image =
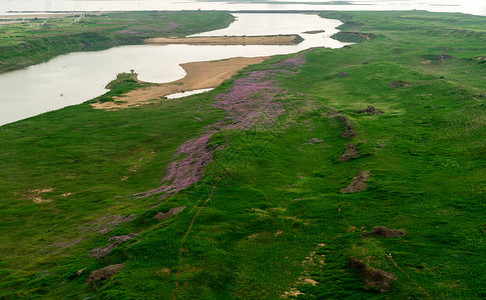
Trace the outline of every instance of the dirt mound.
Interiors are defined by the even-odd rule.
[[[340,191],[343,193],[353,193],[362,191],[366,190],[367,186],[367,182],[369,179],[370,171],[365,171],[358,173],[352,180],[350,184],[345,188]]]
[[[384,271],[380,269],[374,269],[368,266],[362,261],[355,257],[351,257],[348,261],[349,266],[356,269],[361,272],[361,276],[364,280],[364,284],[365,288],[374,288],[382,292],[385,292],[391,289],[391,282],[397,278],[392,274]]]
[[[185,206],[181,206],[179,207],[171,208],[168,212],[164,213],[165,212],[159,212],[153,217],[160,221],[165,220],[180,213],[181,212],[187,207]]]
[[[87,280],[88,283],[92,283],[96,281],[99,281],[108,279],[112,277],[124,267],[124,263],[120,264],[111,265],[94,271],[92,271]]]
[[[364,271],[366,268],[367,267],[366,264],[357,258],[356,257],[352,257],[348,259],[348,264],[349,262],[350,267],[357,269],[361,271]]]
[[[405,234],[405,232],[401,230],[392,229],[388,229],[387,227],[382,226],[378,226],[372,229],[374,230],[370,231],[371,232],[363,233],[363,236],[367,236],[376,235],[388,238],[389,237],[403,237]]]
[[[348,118],[344,116],[336,116],[336,118],[340,121],[344,123],[345,127],[345,128],[342,133],[342,137],[348,137],[352,138],[356,136],[357,136],[357,132],[354,126]]]
[[[367,108],[365,109],[361,109],[355,112],[355,113],[360,114],[364,113],[369,114],[383,114],[383,112],[379,110],[372,106],[367,106]]]
[[[105,248],[98,248],[91,250],[92,254],[91,255],[92,257],[101,258],[107,255],[115,248],[125,242],[135,237],[137,235],[132,233],[128,235],[116,236],[114,236],[107,241],[112,243],[107,244]]]
[[[408,82],[400,81],[395,81],[391,83],[390,82],[389,86],[396,89],[396,88],[400,88],[404,87],[409,86],[409,83]]]
[[[344,162],[350,160],[350,159],[355,158],[359,156],[359,153],[357,149],[355,148],[358,147],[354,144],[350,144],[352,143],[346,145],[347,147],[344,152],[339,158],[340,161]]]

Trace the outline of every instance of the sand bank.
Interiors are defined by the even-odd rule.
[[[206,45],[290,45],[299,43],[302,39],[297,35],[280,35],[276,36],[225,36],[203,37],[172,38],[154,38],[146,39],[144,43],[151,44],[173,44]]]
[[[240,70],[250,65],[261,63],[269,57],[262,57],[250,58],[238,57],[224,60],[201,62],[194,62],[181,64],[187,74],[184,78],[171,82],[149,87],[145,89],[139,89],[131,91],[121,97],[117,97],[114,102],[95,103],[91,104],[93,108],[97,109],[114,110],[138,106],[154,102],[159,101],[168,95],[181,92],[209,88],[215,88],[233,76]],[[116,101],[124,101],[117,103]]]

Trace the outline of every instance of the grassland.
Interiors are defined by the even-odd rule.
[[[270,299],[293,294],[299,298],[344,299],[476,299],[485,298],[485,214],[486,109],[485,18],[465,15],[417,12],[325,12],[320,15],[345,21],[338,38],[362,42],[343,49],[316,49],[291,56],[278,57],[242,71],[235,79],[208,93],[125,110],[111,111],[93,110],[88,103],[59,110],[0,127],[0,220],[0,297],[7,299],[27,298],[168,299]],[[395,277],[387,292],[371,287],[348,262],[351,257],[359,258],[372,271],[379,269]],[[370,171],[366,190],[349,193],[341,193],[360,172]],[[124,264],[120,271],[107,280],[89,280],[92,271],[115,264]],[[378,225],[406,232],[404,237],[362,236]],[[345,162],[339,159],[351,143],[356,151]],[[355,113],[371,105],[384,114]],[[112,86],[121,88],[134,82],[122,77]],[[185,210],[173,216],[162,214],[181,207]]]
[[[0,73],[20,68],[47,60],[58,55],[76,51],[91,51],[104,49],[115,46],[134,44],[143,44],[144,39],[158,37],[182,37],[192,34],[226,27],[234,20],[230,14],[221,12],[201,12],[197,11],[173,12],[134,12],[108,13],[103,15],[91,14],[81,14],[56,18],[38,18],[28,19],[25,23],[5,25],[0,26]]]

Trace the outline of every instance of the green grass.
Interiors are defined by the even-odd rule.
[[[117,78],[108,84],[106,87],[109,91],[101,96],[97,97],[89,102],[98,102],[102,103],[107,102],[111,102],[116,101],[112,98],[115,96],[120,96],[132,90],[146,88],[154,85],[153,83],[143,82],[138,81],[138,74],[134,73],[132,69],[131,73],[123,73],[117,74]]]
[[[160,186],[166,169],[180,144],[202,135],[207,126],[225,118],[225,113],[214,106],[218,95],[232,88],[231,81],[208,93],[119,111],[96,111],[85,103],[0,127],[0,220],[0,296],[6,299],[27,298],[63,299],[68,298],[133,299],[174,298],[176,282],[178,299],[275,299],[294,287],[303,293],[299,298],[344,299],[426,299],[477,299],[485,297],[485,186],[486,136],[485,125],[486,65],[475,57],[485,56],[485,17],[415,11],[411,12],[325,12],[320,15],[344,20],[343,31],[374,34],[374,38],[344,49],[316,49],[302,53],[307,60],[298,73],[281,74],[274,78],[285,91],[278,96],[286,110],[271,127],[220,131],[212,137],[211,146],[219,146],[204,178],[179,194],[162,200],[156,196],[139,200],[130,195]],[[371,266],[396,275],[390,291],[383,293],[365,288],[358,272],[347,265],[349,257],[358,257]],[[111,279],[92,286],[84,284],[91,271],[116,263],[125,263],[125,268]],[[91,249],[105,246],[110,237],[132,233],[139,234],[101,259],[89,257]],[[340,193],[359,171],[371,171],[368,190],[352,194]],[[116,226],[109,234],[99,234],[99,218],[135,214],[136,220]],[[376,225],[405,230],[405,238],[362,237]],[[352,121],[359,135],[352,139],[340,137],[344,125],[327,115],[335,110]],[[337,160],[349,142],[357,144],[362,156],[344,163]],[[152,218],[157,212],[185,204],[184,212],[160,222]],[[289,57],[279,57],[243,71],[236,78],[244,78],[250,71],[277,68],[274,64]],[[52,202],[36,203],[28,198],[29,190],[55,188],[41,196]],[[367,115],[353,113],[371,104],[385,114]],[[118,86],[132,88],[131,78],[119,78]],[[389,85],[399,80],[408,84],[396,89]],[[305,146],[312,137],[324,142]],[[314,286],[303,281],[309,278],[319,283]],[[324,260],[320,264],[308,256]],[[86,267],[80,276],[73,275]]]
[[[144,39],[155,37],[180,37],[196,33],[218,29],[226,27],[233,21],[233,17],[228,13],[220,12],[205,12],[195,11],[173,12],[130,12],[110,13],[103,15],[86,15],[82,18],[78,15],[58,18],[40,19],[29,19],[27,23],[4,25],[0,28],[0,73],[24,67],[47,60],[58,55],[76,51],[93,51],[121,45],[142,44]]]

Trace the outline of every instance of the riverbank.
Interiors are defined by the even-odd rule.
[[[188,91],[218,87],[226,80],[231,78],[242,69],[250,65],[262,63],[267,57],[246,58],[240,57],[216,61],[194,62],[180,65],[187,73],[185,77],[176,81],[162,84],[152,85],[145,88],[133,90],[119,97],[115,97],[113,101],[105,102],[91,103],[91,106],[96,109],[115,110],[143,105],[159,101],[168,95]]]

